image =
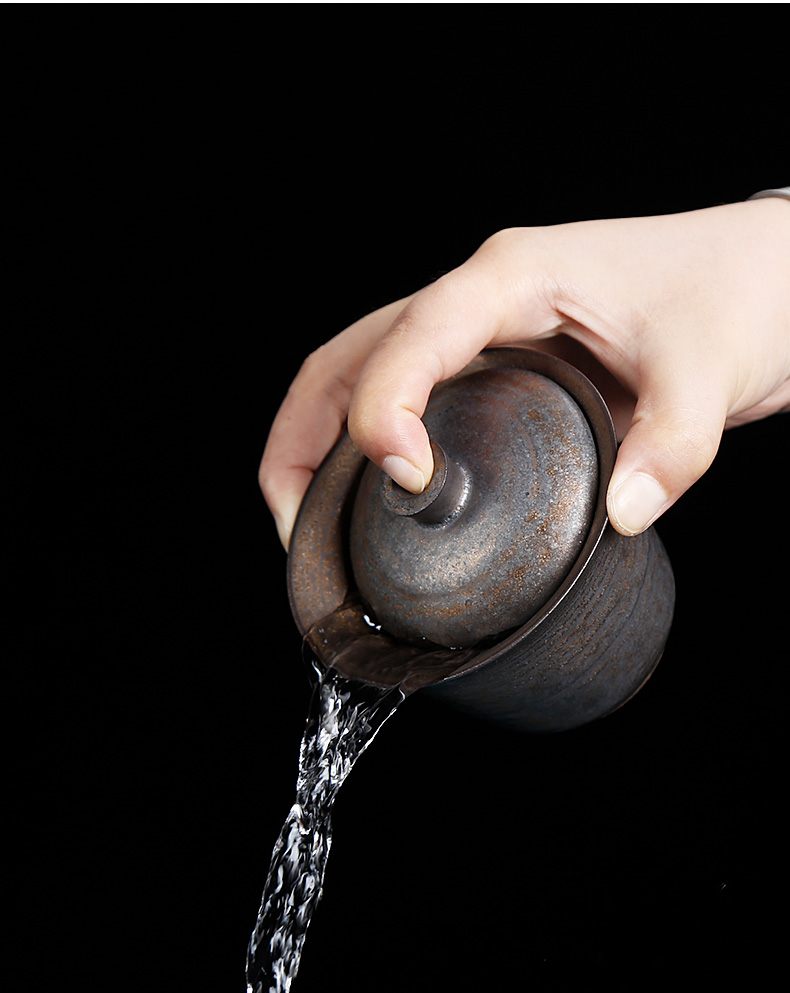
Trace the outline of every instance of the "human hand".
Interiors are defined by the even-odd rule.
[[[260,483],[286,549],[301,500],[317,467],[346,427],[359,449],[404,487],[418,493],[432,476],[432,455],[421,418],[433,387],[458,372],[487,345],[522,344],[564,354],[594,380],[611,406],[621,443],[608,491],[607,509],[614,528],[626,535],[641,533],[710,467],[725,428],[790,409],[790,203],[777,199],[761,199],[666,216],[582,222],[541,228],[511,228],[491,236],[467,262],[409,298],[395,302],[358,321],[307,358],[274,420],[261,465]]]

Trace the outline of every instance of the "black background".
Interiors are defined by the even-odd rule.
[[[309,685],[285,590],[285,557],[257,486],[257,467],[272,418],[304,356],[355,319],[455,267],[499,227],[686,210],[734,200],[788,181],[788,140],[769,69],[754,73],[724,49],[700,68],[702,37],[668,40],[631,24],[629,45],[557,41],[561,11],[552,29],[485,46],[468,24],[458,39],[407,31],[398,46],[382,43],[393,28],[361,26],[365,44],[344,43],[288,13],[288,27],[164,33],[129,44],[116,35],[77,50],[51,41],[47,59],[32,46],[18,85],[25,93],[16,200],[25,218],[19,246],[25,352],[17,377],[24,399],[12,427],[23,432],[42,508],[27,531],[25,601],[35,609],[20,645],[28,784],[36,787],[19,820],[36,843],[23,859],[25,929],[41,937],[27,967],[49,990],[74,979],[81,988],[242,992],[244,957],[275,837],[291,803]],[[307,939],[297,990],[546,990],[692,988],[738,974],[759,986],[783,958],[779,908],[786,895],[784,780],[787,418],[728,431],[713,469],[658,524],[677,576],[676,619],[662,663],[645,690],[623,710],[592,726],[553,737],[517,737],[414,696],[385,727],[340,794],[324,897]]]

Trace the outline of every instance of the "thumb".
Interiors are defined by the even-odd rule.
[[[712,395],[700,394],[699,383],[685,392],[657,384],[638,403],[631,426],[620,447],[608,490],[607,507],[610,521],[617,531],[628,536],[639,534],[656,521],[710,466],[718,450],[725,424],[726,407]]]

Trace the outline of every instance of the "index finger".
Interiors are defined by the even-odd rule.
[[[408,491],[421,492],[432,476],[433,464],[429,438],[421,419],[434,386],[463,369],[482,349],[491,344],[531,337],[526,328],[545,325],[545,314],[531,313],[531,303],[515,306],[502,271],[495,272],[476,257],[420,292],[408,304],[362,368],[350,402],[348,427],[352,438],[361,451]]]
[[[298,509],[316,470],[345,428],[349,402],[359,372],[376,343],[386,332],[406,302],[407,298],[392,303],[361,319],[307,357],[290,387],[272,424],[259,469],[259,482],[266,501],[274,517],[282,544],[287,549]]]

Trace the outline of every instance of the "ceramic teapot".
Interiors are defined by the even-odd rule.
[[[289,597],[296,624],[320,662],[355,680],[383,686],[400,684],[406,693],[419,689],[473,713],[517,729],[533,732],[566,730],[611,713],[640,689],[659,661],[670,628],[674,603],[674,580],[666,552],[653,527],[636,537],[622,537],[608,522],[604,498],[618,448],[610,413],[593,384],[569,363],[529,348],[486,349],[458,374],[434,388],[423,418],[434,452],[434,474],[422,495],[403,490],[356,449],[348,434],[341,438],[318,470],[302,504],[292,536],[288,562]]]

